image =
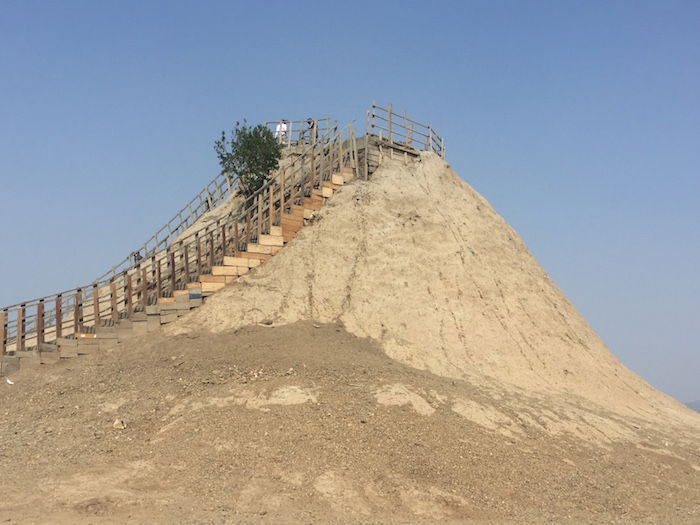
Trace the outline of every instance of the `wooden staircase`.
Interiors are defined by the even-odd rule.
[[[22,367],[47,365],[61,360],[113,349],[128,340],[160,330],[162,326],[175,320],[202,305],[206,298],[260,267],[282,250],[285,245],[293,241],[310,218],[347,182],[353,179],[355,170],[349,167],[341,167],[339,172],[331,174],[331,180],[318,183],[318,187],[311,189],[309,197],[301,197],[302,204],[291,203],[280,211],[276,225],[271,225],[268,232],[257,236],[256,242],[246,242],[244,250],[238,250],[236,245],[232,254],[223,256],[219,264],[212,264],[207,271],[199,274],[196,281],[188,282],[179,289],[173,289],[169,296],[158,297],[155,302],[144,307],[132,306],[131,312],[121,311],[108,318],[96,321],[93,326],[82,326],[71,334],[57,337],[52,342],[41,342],[21,352],[2,356],[2,375],[14,372]]]

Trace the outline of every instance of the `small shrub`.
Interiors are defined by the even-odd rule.
[[[266,183],[271,172],[277,169],[283,146],[277,142],[272,133],[268,128],[261,124],[250,127],[244,119],[242,124],[237,121],[229,141],[227,141],[226,133],[222,131],[221,139],[216,141],[214,148],[222,168],[222,173],[232,176],[238,175],[241,190],[244,195],[248,196],[254,193]]]

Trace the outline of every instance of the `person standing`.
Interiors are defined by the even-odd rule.
[[[287,129],[287,121],[283,119],[277,124],[275,134],[275,138],[277,138],[279,143],[284,143],[286,139]]]

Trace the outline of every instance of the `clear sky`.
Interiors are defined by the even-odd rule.
[[[90,282],[140,244],[219,171],[212,142],[236,120],[294,119],[329,115],[343,122],[359,119],[373,99],[434,125],[446,139],[448,160],[463,178],[482,193],[522,236],[535,256],[624,364],[681,401],[700,399],[700,7],[699,1],[427,1],[280,2],[28,1],[2,0],[0,12],[0,304],[12,303]]]

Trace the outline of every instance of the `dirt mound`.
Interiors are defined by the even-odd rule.
[[[341,322],[350,333],[377,341],[388,355],[408,365],[448,377],[464,379],[499,392],[526,392],[581,405],[593,403],[619,415],[664,426],[677,425],[682,435],[698,436],[700,418],[674,400],[658,392],[619,363],[529,253],[521,239],[482,197],[456,176],[442,160],[432,154],[423,154],[417,163],[385,160],[370,182],[357,182],[342,189],[293,243],[265,265],[215,296],[201,309],[170,329],[171,334],[200,329],[219,331],[233,329],[267,320],[280,324],[312,319],[324,322]],[[594,428],[583,433],[594,439],[600,433]]]
[[[0,455],[3,475],[0,521],[27,523],[481,523],[655,523],[692,524],[700,519],[700,460],[696,448],[665,442],[666,437],[652,430],[620,426],[640,439],[635,446],[620,442],[613,433],[594,444],[564,429],[555,437],[549,427],[568,421],[572,429],[583,423],[539,397],[497,393],[466,381],[436,376],[390,359],[375,342],[348,334],[340,325],[305,322],[279,327],[257,326],[219,334],[204,332],[132,341],[108,352],[65,361],[40,370],[25,369],[13,377],[14,385],[0,384]],[[614,414],[588,408],[584,413],[589,420],[614,421]]]

